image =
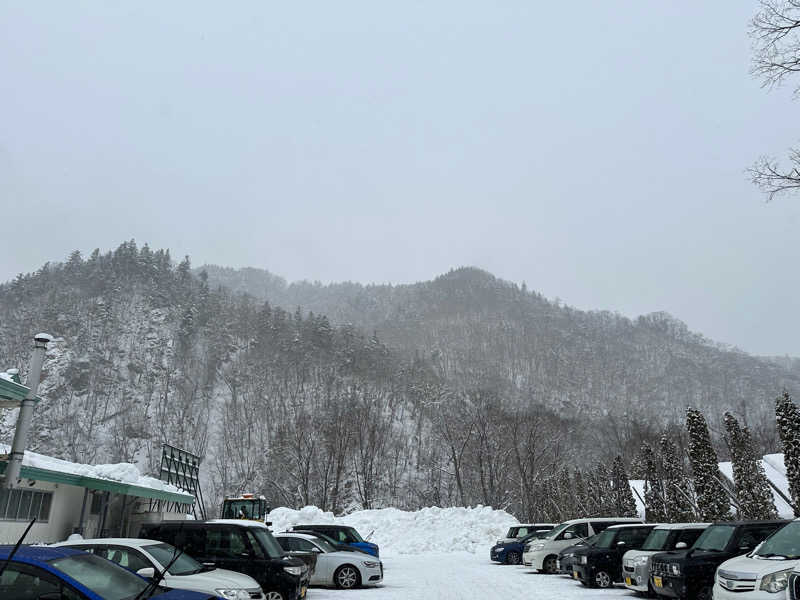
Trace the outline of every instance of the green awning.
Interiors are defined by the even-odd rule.
[[[23,465],[21,469],[20,478],[70,485],[96,490],[106,491],[119,494],[191,505],[196,501],[193,495],[180,492],[173,492],[149,488],[116,481],[56,471]],[[7,461],[0,461],[0,475],[4,474],[7,466]]]
[[[31,390],[27,387],[4,378],[0,378],[0,408],[14,408],[19,407],[20,403]],[[33,399],[38,402],[41,398],[37,397]]]

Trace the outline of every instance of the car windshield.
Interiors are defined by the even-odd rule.
[[[105,600],[131,600],[144,591],[150,583],[146,580],[112,562],[91,554],[85,553],[77,555],[59,558],[48,561],[50,566],[62,572],[92,591]]]
[[[252,527],[248,529],[254,536],[270,558],[277,558],[285,555],[285,553],[273,536],[267,529],[260,527]]]
[[[595,543],[594,547],[599,548],[604,548],[606,549],[611,548],[617,536],[618,530],[611,529],[607,529],[600,533],[596,543]]]
[[[734,526],[724,525],[714,525],[707,528],[698,538],[692,547],[693,550],[718,551],[723,551],[733,535],[735,530]]]
[[[655,551],[668,549],[668,546],[671,530],[667,529],[653,529],[648,536],[642,546],[641,550]]]
[[[343,530],[347,538],[347,543],[359,543],[364,542],[363,538],[359,534],[354,528],[349,527]]]
[[[204,568],[201,564],[187,554],[183,553],[178,554],[178,549],[171,545],[164,543],[145,546],[142,548],[147,552],[164,568],[171,563],[168,572],[170,575],[177,576],[189,575],[201,572]]]
[[[570,523],[563,523],[557,526],[551,530],[546,532],[545,533],[542,539],[554,539],[562,532],[570,526]]]
[[[509,538],[513,538],[517,537],[520,527],[510,527],[508,531],[506,537]]]
[[[314,543],[326,552],[333,552],[337,551],[337,548],[326,540],[318,536],[315,536]]]
[[[800,521],[793,521],[770,536],[764,542],[756,551],[755,556],[766,558],[800,559]]]

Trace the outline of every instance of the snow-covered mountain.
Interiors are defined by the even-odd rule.
[[[84,257],[77,253],[0,287],[0,368],[27,368],[32,334],[44,330],[56,336],[48,352],[30,449],[71,461],[93,463],[135,462],[144,473],[157,474],[162,443],[167,442],[202,455],[206,500],[213,507],[224,492],[251,491],[265,494],[273,505],[302,506],[312,504],[337,513],[355,508],[488,505],[507,509],[521,519],[536,518],[535,484],[565,464],[587,466],[619,452],[631,456],[642,439],[679,420],[687,403],[705,409],[712,423],[728,408],[744,416],[766,452],[775,451],[772,400],[783,389],[800,391],[800,375],[795,369],[712,344],[665,314],[630,320],[613,314],[575,311],[477,269],[459,269],[429,282],[403,286],[285,284],[281,279],[248,270],[237,285],[238,272],[215,269],[193,273],[187,258],[175,266],[168,252],[126,242],[112,252]],[[0,411],[0,442],[9,442],[14,412]],[[256,290],[252,276],[264,285]]]

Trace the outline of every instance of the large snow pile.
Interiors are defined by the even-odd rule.
[[[373,531],[370,541],[379,545],[382,554],[401,554],[462,551],[474,552],[488,552],[489,547],[498,539],[504,537],[509,527],[519,522],[507,512],[479,505],[473,508],[454,507],[448,508],[429,507],[413,512],[390,508],[357,511],[342,517],[337,517],[314,506],[307,506],[299,511],[282,507],[271,510],[268,520],[272,522],[272,531],[281,532],[297,524],[339,524],[352,526],[365,538]]]
[[[128,463],[89,465],[71,462],[25,450],[22,465],[51,471],[114,481],[138,486],[155,490],[182,493],[177,487],[152,477],[142,475],[135,465]],[[10,446],[0,443],[0,454],[9,454]]]

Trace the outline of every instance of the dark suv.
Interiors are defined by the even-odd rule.
[[[287,556],[267,527],[262,523],[237,520],[212,520],[208,521],[167,521],[143,524],[139,534],[141,538],[163,541],[179,548],[206,566],[227,569],[247,574],[256,580],[269,600],[299,600],[305,597],[309,579],[308,567],[302,560]]]
[[[773,521],[747,521],[715,523],[706,529],[695,542],[690,549],[659,553],[652,556],[650,566],[650,581],[652,588],[658,595],[670,598],[706,600],[711,600],[715,573],[718,566],[730,558],[750,552],[762,541],[789,521],[775,520]]]
[[[336,542],[348,545],[352,549],[359,550],[377,557],[379,556],[379,549],[376,544],[365,541],[360,535],[355,528],[349,526],[324,524],[318,525],[296,525],[290,528],[291,532],[306,531],[320,533],[334,539]]]
[[[632,524],[610,526],[598,535],[594,545],[577,548],[574,553],[573,572],[573,577],[580,580],[583,585],[591,587],[609,588],[615,583],[623,581],[622,570],[622,559],[626,551],[640,548],[656,524]]]

